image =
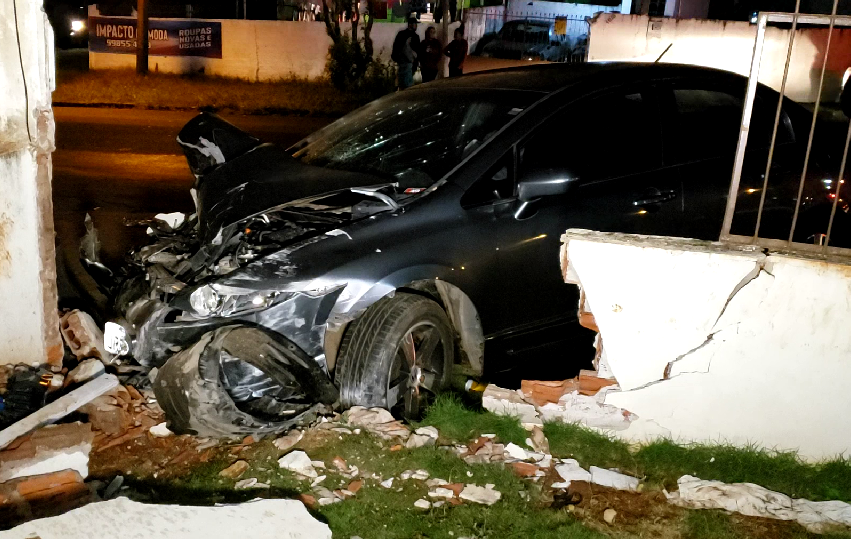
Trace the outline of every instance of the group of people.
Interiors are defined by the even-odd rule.
[[[454,31],[454,39],[444,48],[436,37],[436,30],[434,26],[430,26],[426,31],[425,38],[421,40],[416,32],[417,20],[414,16],[408,19],[407,27],[398,33],[393,44],[391,59],[397,64],[398,78],[398,89],[404,89],[413,85],[413,76],[419,66],[423,82],[433,81],[437,76],[439,63],[443,54],[449,57],[449,77],[462,75],[464,62],[468,51],[468,45],[460,28]]]

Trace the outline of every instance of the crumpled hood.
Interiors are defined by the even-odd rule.
[[[344,189],[382,184],[381,179],[371,175],[306,165],[293,158],[281,147],[263,143],[212,113],[201,113],[183,127],[177,139],[183,149],[191,170],[196,176],[196,203],[202,244],[210,242],[221,228],[263,211],[289,202]]]

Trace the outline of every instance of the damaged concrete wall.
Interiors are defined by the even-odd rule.
[[[616,435],[637,442],[667,436],[682,442],[723,442],[799,451],[804,458],[819,459],[846,453],[851,449],[851,419],[846,411],[851,405],[847,382],[851,377],[851,332],[846,328],[851,315],[851,260],[829,261],[776,254],[765,255],[756,249],[674,238],[657,238],[570,230],[563,238],[562,258],[566,280],[580,283],[599,328],[608,364],[621,389],[606,392],[605,403],[627,410],[638,417]]]
[[[54,88],[53,32],[42,9],[42,0],[13,0],[0,3],[0,59],[0,146],[0,321],[0,364],[61,362],[62,352],[57,311],[54,244],[51,192],[51,153],[54,147],[54,125],[51,106],[51,93]]]
[[[689,64],[717,68],[746,75],[750,68],[757,27],[745,21],[727,21],[696,19],[651,18],[645,15],[600,14],[590,24],[589,61],[655,61],[670,46],[660,62]],[[787,97],[800,102],[814,102],[818,91],[818,83],[827,43],[827,28],[805,28],[796,33],[786,90]],[[759,81],[779,91],[784,69],[790,30],[769,26],[766,31],[764,49]],[[838,98],[851,44],[851,28],[835,28],[831,41],[822,100],[834,101]]]

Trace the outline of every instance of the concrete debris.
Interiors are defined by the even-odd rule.
[[[501,493],[493,489],[494,485],[489,484],[484,487],[481,487],[474,484],[467,484],[461,492],[459,496],[461,499],[475,503],[487,505],[492,505],[501,499]]]
[[[336,456],[332,461],[332,465],[341,472],[345,474],[349,472],[349,467],[345,460],[341,456]]]
[[[327,479],[327,475],[321,475],[317,477],[317,478],[313,480],[311,484],[311,488],[315,487],[319,485],[326,479]]]
[[[311,464],[315,467],[313,468],[325,469],[326,467],[324,462],[320,460],[311,460]]]
[[[522,425],[531,427],[544,425],[541,418],[534,405],[525,402],[521,394],[516,391],[507,390],[491,384],[487,386],[482,396],[482,404],[484,408],[498,415],[514,416],[519,418]]]
[[[154,437],[161,438],[172,436],[174,434],[167,427],[166,422],[162,422],[152,427],[151,427],[149,431]]]
[[[542,428],[535,426],[532,431],[532,436],[527,441],[527,445],[533,448],[536,452],[540,452],[548,455],[550,452],[548,441],[542,429]]]
[[[812,533],[824,533],[851,526],[851,504],[836,500],[816,502],[804,499],[794,499],[784,494],[772,491],[758,485],[747,483],[727,484],[719,481],[703,480],[696,477],[685,475],[678,480],[679,491],[665,494],[669,502],[677,506],[695,509],[720,509],[749,516],[795,521]]]
[[[603,518],[606,523],[610,525],[614,523],[615,518],[617,514],[617,511],[611,508],[606,508],[603,514]]]
[[[296,429],[292,429],[287,434],[276,439],[273,443],[278,450],[287,451],[296,445],[303,437],[303,432]]]
[[[234,488],[238,490],[253,489],[266,489],[271,488],[271,485],[267,483],[261,483],[255,478],[247,478],[236,482]]]
[[[370,432],[384,439],[390,439],[397,438],[407,439],[411,432],[406,425],[399,420],[395,420],[388,410],[380,408],[366,408],[359,406],[354,406],[344,413],[343,417],[349,425],[365,428]]]
[[[439,432],[438,429],[432,426],[425,426],[427,427],[422,427],[415,429],[414,433],[421,436],[427,436],[437,440],[439,436]]]
[[[639,479],[631,476],[626,475],[616,471],[591,466],[589,469],[591,476],[591,482],[598,485],[637,493],[639,485]]]
[[[15,445],[0,452],[0,483],[22,477],[48,474],[65,470],[74,470],[83,478],[87,477],[89,457],[94,437],[90,424],[74,423],[47,426],[37,430],[27,437],[17,440]]]
[[[381,482],[380,483],[381,486],[388,489],[392,488],[394,480],[394,478],[392,477],[388,479]]]
[[[424,481],[428,479],[430,474],[426,470],[420,469],[418,470],[417,470],[411,475],[411,479],[420,480],[420,481]]]
[[[84,383],[105,373],[105,366],[100,360],[93,358],[82,360],[73,370],[71,370],[68,374],[64,382],[65,387],[74,384]]]
[[[248,470],[250,466],[248,462],[244,460],[237,460],[236,462],[224,469],[219,472],[220,476],[225,478],[234,480],[239,478]]]
[[[311,460],[304,451],[297,450],[290,453],[279,459],[278,463],[281,468],[289,470],[308,478],[314,478],[318,477],[318,474],[312,465]]]
[[[121,475],[117,475],[108,485],[104,491],[101,497],[105,500],[112,499],[118,492],[122,486],[124,482],[124,477]]]
[[[428,491],[428,496],[432,498],[453,498],[456,494],[450,489],[439,487],[434,490],[429,492]]]
[[[95,501],[95,496],[90,488],[84,483],[81,475],[73,469],[58,472],[15,479],[0,484],[0,511],[2,527],[6,528],[33,518],[39,518],[61,514]],[[0,531],[0,538],[14,537],[15,539],[29,537]]]
[[[527,451],[513,443],[508,443],[504,448],[504,452],[512,458],[520,460],[525,460],[528,458]]]
[[[343,414],[348,423],[356,426],[367,427],[374,425],[388,423],[395,420],[390,412],[382,408],[366,408],[359,406],[354,406]]]
[[[564,459],[559,465],[555,466],[555,469],[558,474],[563,480],[563,482],[553,484],[552,488],[569,488],[571,481],[579,481],[592,482],[592,474],[588,471],[582,468],[576,460],[572,459]]]
[[[363,480],[357,480],[350,482],[346,490],[347,490],[353,494],[356,494],[363,486]]]
[[[426,481],[426,485],[430,488],[446,485],[449,482],[441,478],[431,478]]]
[[[411,434],[405,444],[406,448],[410,449],[434,445],[437,438],[426,435],[422,435],[414,433],[416,434]]]
[[[526,400],[539,407],[543,406],[548,403],[557,403],[563,394],[579,390],[579,383],[575,378],[561,381],[547,381],[521,380],[521,393]]]
[[[212,537],[278,537],[284,529],[290,539],[331,539],[330,527],[312,517],[300,500],[267,499],[238,504],[222,505],[213,507],[145,504],[121,498],[109,501],[90,504],[57,517],[31,521],[5,532],[0,532],[0,539],[22,539],[36,536],[42,539],[87,539],[95,535],[101,539],[126,539],[131,536],[167,539],[208,539]],[[132,530],[128,530],[128,521],[133,523]]]
[[[548,403],[539,409],[544,421],[561,421],[567,423],[580,423],[588,427],[612,430],[624,430],[629,427],[635,416],[624,410],[615,406],[604,404],[605,390],[594,396],[586,396],[575,392],[563,395],[557,404]]]
[[[54,401],[8,427],[0,432],[0,449],[4,448],[17,438],[26,434],[40,427],[54,422],[62,418],[101,395],[113,389],[119,385],[118,379],[114,375],[107,374],[100,376]]]
[[[108,353],[104,346],[104,338],[103,333],[90,315],[80,310],[73,310],[60,317],[60,331],[66,344],[77,359],[96,358],[108,364],[113,360],[112,354]]]
[[[427,510],[431,507],[431,503],[427,500],[423,499],[420,499],[415,502],[414,503],[414,507],[415,507],[422,510]]]

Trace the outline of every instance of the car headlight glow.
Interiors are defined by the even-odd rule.
[[[220,293],[211,285],[204,285],[191,293],[189,300],[193,313],[196,317],[205,318],[216,316],[232,316],[263,309],[271,305],[282,293],[275,291],[252,291],[244,293]]]
[[[78,32],[84,29],[85,28],[85,24],[83,21],[79,20],[75,20],[71,21],[71,28],[72,32]]]
[[[221,308],[221,298],[212,286],[208,285],[204,285],[191,293],[189,300],[192,308],[195,314],[201,317],[209,317],[216,313]]]

